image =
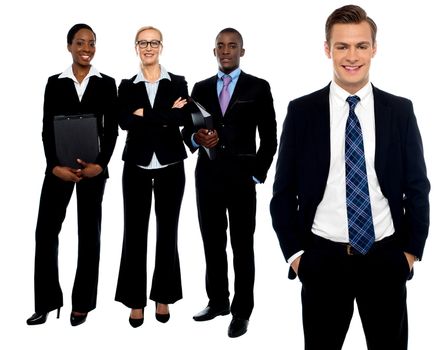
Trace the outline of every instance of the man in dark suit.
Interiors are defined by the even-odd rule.
[[[206,321],[220,315],[230,314],[226,245],[227,241],[227,228],[229,224],[235,276],[234,295],[231,306],[232,319],[228,331],[229,337],[239,337],[247,331],[248,323],[254,304],[253,291],[255,270],[254,263],[253,236],[255,228],[256,200],[255,184],[264,182],[277,147],[276,123],[272,97],[269,85],[266,81],[245,73],[239,67],[240,59],[245,53],[241,34],[236,29],[226,28],[217,35],[214,53],[218,61],[219,71],[217,75],[195,84],[192,94],[192,98],[206,108],[214,120],[214,128],[210,130],[202,128],[198,130],[191,126],[183,128],[184,140],[193,153],[201,145],[215,150],[216,156],[215,160],[210,160],[204,148],[200,148],[195,174],[199,221],[204,245],[206,264],[206,289],[209,300],[208,306],[193,318],[197,321]],[[260,146],[256,148],[256,130],[259,134]]]
[[[370,63],[376,52],[376,25],[361,7],[348,5],[334,11],[327,20],[325,50],[327,56],[334,62],[334,80],[323,89],[292,101],[289,105],[281,139],[271,206],[273,226],[278,236],[284,256],[291,266],[290,277],[299,276],[302,286],[303,323],[306,349],[341,349],[352,318],[354,299],[357,304],[369,349],[407,349],[406,280],[412,276],[414,261],[421,259],[429,226],[429,182],[427,178],[422,143],[411,101],[382,91],[371,85],[369,78]],[[350,154],[355,148],[357,155]]]

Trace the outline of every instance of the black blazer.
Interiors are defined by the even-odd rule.
[[[130,79],[122,80],[118,90],[118,104],[119,124],[122,129],[127,131],[126,143],[123,153],[123,160],[134,164],[147,166],[150,162],[154,151],[160,163],[164,165],[183,160],[187,157],[179,127],[190,121],[191,117],[187,108],[172,108],[173,103],[179,98],[188,98],[187,82],[184,77],[169,73],[171,80],[164,79],[160,80],[153,108],[150,104],[144,81],[134,84],[135,76]],[[144,117],[138,117],[132,113],[139,108],[144,108]]]
[[[330,163],[330,128],[329,85],[323,89],[290,102],[282,133],[271,205],[271,212],[274,228],[278,236],[282,250],[286,259],[299,251],[307,248],[317,207],[322,200],[326,185]],[[422,143],[411,101],[390,94],[373,87],[375,119],[375,168],[381,190],[389,202],[396,235],[400,240],[403,250],[421,258],[428,233],[429,223],[429,196],[430,185],[427,178]]]
[[[53,168],[60,164],[56,155],[53,120],[56,115],[84,113],[92,113],[96,115],[98,119],[98,128],[101,150],[95,162],[101,166],[107,175],[107,165],[112,155],[118,134],[118,128],[116,112],[116,103],[117,93],[115,80],[107,75],[100,73],[102,77],[91,76],[81,101],[78,98],[74,83],[71,78],[58,78],[60,74],[49,77],[45,90],[44,101],[43,129],[42,136],[47,164],[46,173],[51,173]]]
[[[224,117],[222,114],[217,93],[217,75],[195,84],[192,93],[192,98],[204,106],[214,119],[214,127],[217,131],[220,139],[216,149],[217,155],[231,157],[239,159],[241,165],[249,167],[250,175],[255,176],[260,182],[264,182],[276,151],[277,147],[276,119],[270,87],[267,81],[242,72],[241,72]],[[197,130],[190,124],[183,129],[184,140],[192,152],[196,151],[191,142],[191,135]],[[206,153],[201,147],[199,154],[199,161],[210,162]],[[259,134],[260,144],[257,150],[256,143],[256,129]]]

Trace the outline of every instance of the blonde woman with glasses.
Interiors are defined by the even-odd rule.
[[[179,128],[190,120],[191,116],[186,107],[188,95],[187,83],[184,77],[175,75],[167,71],[159,62],[163,47],[163,38],[160,30],[151,26],[139,28],[135,38],[135,49],[140,61],[140,68],[137,74],[129,79],[123,79],[119,87],[118,110],[120,127],[127,132],[126,146],[123,152],[124,168],[122,177],[124,206],[124,236],[120,268],[115,299],[131,309],[129,322],[133,328],[143,325],[145,307],[147,302],[146,262],[148,229],[152,200],[154,195],[156,221],[156,255],[150,297],[155,303],[155,316],[158,321],[164,323],[170,319],[169,305],[182,298],[181,277],[177,242],[179,214],[185,186],[184,160],[187,156]]]

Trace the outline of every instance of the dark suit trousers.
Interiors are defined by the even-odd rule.
[[[206,289],[210,305],[225,306],[229,304],[228,270],[226,249],[227,241],[227,229],[229,225],[234,271],[235,275],[234,292],[231,308],[232,315],[246,319],[250,317],[254,304],[253,291],[255,271],[254,261],[253,238],[255,227],[256,203],[255,185],[249,172],[241,169],[240,164],[236,164],[228,159],[217,159],[211,162],[207,158],[198,161],[196,168],[196,185],[197,203],[200,227],[204,246],[206,265]]]
[[[348,255],[345,245],[314,236],[312,247],[307,249],[301,259],[299,269],[299,277],[302,283],[303,320],[305,340],[305,350],[334,350],[341,349],[354,311],[354,300],[356,301],[369,350],[402,350],[407,349],[407,327],[406,282],[411,275],[406,257],[393,236],[377,242],[366,256],[358,255]]]
[[[115,299],[130,308],[143,308],[147,302],[146,293],[147,266],[146,268],[148,228],[152,199],[152,192],[154,193],[156,222],[156,244],[155,267],[153,275],[150,299],[160,303],[170,304],[182,298],[182,293],[180,267],[178,251],[178,224],[185,183],[185,175],[183,161],[160,169],[147,170],[126,162],[123,173],[124,223],[124,236],[120,268]]]
[[[76,274],[72,294],[72,310],[80,312],[89,312],[96,307],[100,249],[100,238],[102,211],[101,207],[106,181],[106,176],[102,175],[89,179],[84,179],[76,184],[72,182],[65,182],[51,174],[47,174],[44,180],[41,195],[36,231],[35,273],[34,277],[35,299],[35,312],[47,312],[63,306],[63,298],[58,275],[58,237],[66,214],[66,210],[73,192],[76,186],[77,204],[78,236],[78,254]]]

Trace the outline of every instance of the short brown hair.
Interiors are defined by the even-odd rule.
[[[325,29],[326,41],[329,45],[330,41],[332,27],[336,24],[358,24],[365,21],[370,25],[373,43],[377,42],[376,41],[377,26],[375,22],[369,17],[364,9],[356,5],[347,5],[342,7],[335,10],[328,18],[326,22]]]

